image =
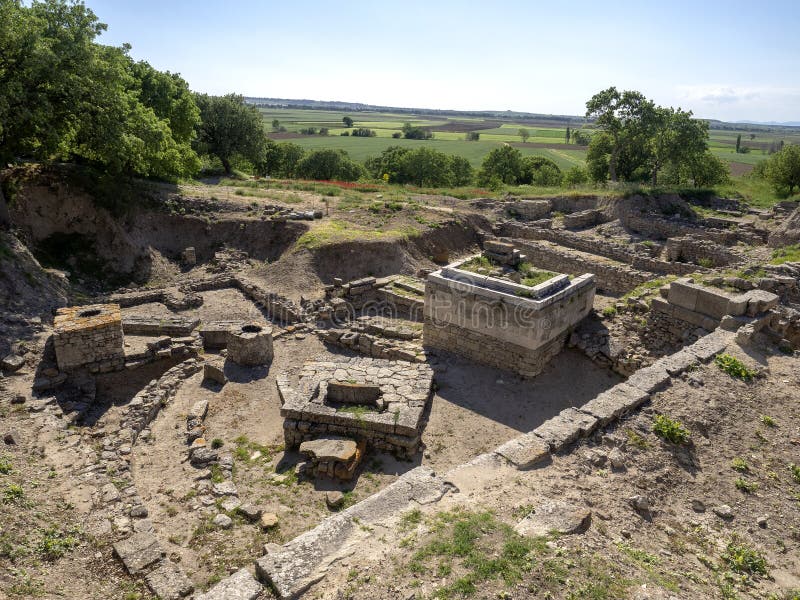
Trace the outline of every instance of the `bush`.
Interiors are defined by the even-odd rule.
[[[403,134],[406,139],[410,139],[425,140],[433,138],[433,134],[430,130],[417,126],[412,126],[410,122],[406,122],[402,129]]]
[[[604,317],[608,318],[612,318],[613,317],[617,314],[617,310],[615,306],[611,305],[604,307],[601,313]]]
[[[473,132],[467,132],[465,139],[467,141],[478,141],[480,138],[480,134],[481,133],[472,131]]]
[[[727,545],[726,549],[722,555],[722,559],[729,569],[737,573],[754,576],[766,576],[768,572],[766,560],[761,553],[748,547],[734,539]]]
[[[502,184],[515,185],[518,183],[522,175],[523,167],[523,158],[521,153],[516,149],[507,144],[490,151],[482,163],[478,176],[478,184],[482,186],[488,186],[498,181]]]
[[[665,415],[657,415],[654,420],[653,431],[656,435],[669,442],[675,444],[681,444],[686,443],[689,439],[689,432],[683,426],[681,422],[672,419]]]
[[[575,165],[566,171],[563,176],[563,184],[570,186],[578,186],[587,183],[589,179],[588,171],[584,168],[578,165]]]
[[[400,132],[393,132],[391,137],[394,139],[398,139],[402,138],[402,133]]]
[[[211,443],[211,447],[214,449],[218,449],[222,447],[224,445],[224,441],[222,439],[218,438],[214,438]]]
[[[303,128],[299,129],[299,133],[305,135],[315,135],[317,132],[317,128],[313,127],[306,127],[308,128]]]
[[[740,477],[735,480],[735,487],[739,490],[745,493],[751,493],[755,492],[758,488],[758,484],[754,482],[749,481],[741,477]]]
[[[317,180],[355,181],[367,174],[363,166],[350,159],[346,152],[342,150],[326,149],[311,151],[297,164],[297,173],[300,177]]]
[[[746,367],[744,363],[738,359],[728,354],[721,354],[715,357],[715,364],[722,370],[731,376],[747,382],[751,381],[758,373],[756,370],[752,370]]]
[[[376,132],[368,128],[356,128],[351,131],[350,135],[354,137],[376,137]]]

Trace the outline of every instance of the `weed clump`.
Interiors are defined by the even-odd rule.
[[[656,415],[653,426],[653,431],[656,435],[673,444],[679,445],[688,442],[690,434],[688,430],[684,428],[681,422],[673,419],[665,415]]]
[[[758,373],[756,370],[750,369],[740,360],[728,354],[720,354],[715,359],[715,364],[722,370],[732,377],[740,379],[746,382],[751,381]]]
[[[768,573],[766,560],[761,553],[734,539],[727,546],[722,555],[722,559],[729,569],[733,572],[749,576],[767,576]]]

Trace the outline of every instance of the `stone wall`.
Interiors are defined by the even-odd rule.
[[[513,371],[525,376],[535,376],[563,347],[569,332],[592,308],[595,288],[593,275],[587,274],[576,278],[566,287],[540,299],[516,296],[470,283],[466,273],[458,280],[442,276],[443,270],[429,275],[426,284],[425,314],[423,336],[425,346],[454,352],[477,362]]]
[[[97,304],[63,308],[58,309],[54,322],[53,340],[59,369],[68,372],[84,367],[93,373],[104,373],[124,368],[125,362],[121,313],[120,305],[115,304]]]
[[[653,279],[653,273],[640,271],[630,267],[626,264],[609,260],[604,260],[595,255],[575,250],[571,251],[546,242],[524,241],[514,238],[513,243],[528,256],[528,261],[540,268],[573,274],[586,273],[591,273],[595,275],[598,288],[605,291],[616,294],[623,294],[643,283]]]
[[[695,234],[678,238],[670,238],[666,244],[666,250],[668,261],[693,263],[690,268],[696,269],[696,265],[701,265],[705,267],[720,267],[740,264],[746,261],[745,257],[727,247]]]
[[[504,222],[497,227],[498,234],[517,240],[521,239],[532,240],[547,240],[566,247],[597,255],[603,256],[629,265],[638,270],[647,271],[654,273],[672,275],[684,275],[695,272],[704,272],[704,268],[699,266],[660,260],[631,246],[626,246],[609,241],[579,235],[575,233],[561,229],[554,229],[523,225],[518,223]]]
[[[571,228],[580,229],[589,227],[603,222],[607,220],[603,212],[597,209],[590,209],[564,215],[563,222],[565,228]]]
[[[766,233],[750,228],[741,227],[733,228],[718,228],[707,222],[703,221],[694,222],[683,219],[669,218],[650,213],[627,212],[620,215],[620,220],[625,227],[639,233],[655,239],[666,239],[694,234],[702,236],[717,243],[729,246],[741,242],[751,245],[763,245],[766,240]]]

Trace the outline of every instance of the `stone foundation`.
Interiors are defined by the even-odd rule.
[[[228,353],[227,357],[233,362],[243,366],[257,366],[267,364],[272,360],[274,353],[273,348],[272,331],[270,327],[254,324],[246,324],[237,329],[229,330],[227,345]]]
[[[97,304],[58,309],[54,322],[54,332],[53,337],[58,367],[63,371],[68,372],[84,367],[93,373],[104,373],[124,368],[125,362],[121,310],[119,304]]]
[[[417,452],[423,427],[423,414],[431,396],[433,372],[429,365],[358,357],[354,358],[336,357],[335,360],[309,362],[303,366],[298,383],[294,386],[290,381],[290,373],[284,373],[277,378],[277,385],[282,404],[281,414],[284,418],[284,435],[287,448],[297,448],[302,442],[329,435],[342,436],[365,442],[376,449],[389,451],[401,456],[412,457]]]
[[[594,276],[588,273],[570,280],[564,275],[558,275],[534,287],[517,284],[507,280],[479,275],[459,269],[454,265],[430,274],[427,281],[423,338],[425,346],[450,351],[481,363],[515,372],[524,376],[536,376],[564,346],[568,332],[592,310],[595,289]]]

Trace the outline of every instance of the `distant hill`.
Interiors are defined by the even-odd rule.
[[[247,97],[245,101],[262,107],[361,112],[389,112],[399,114],[440,116],[453,118],[464,117],[474,117],[490,119],[500,119],[523,122],[530,121],[549,123],[556,125],[580,125],[589,121],[584,117],[573,115],[557,115],[525,112],[488,110],[464,111],[410,107],[399,107],[376,105],[354,102],[324,100]],[[753,122],[749,121],[727,122],[709,119],[711,129],[728,130],[774,132],[783,129],[800,129],[800,121],[780,122]]]

